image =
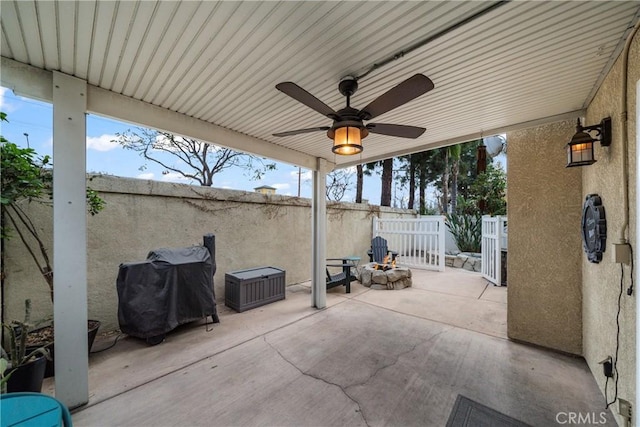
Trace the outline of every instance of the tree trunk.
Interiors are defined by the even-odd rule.
[[[392,188],[393,162],[393,159],[394,158],[383,160],[382,184],[381,195],[381,206],[391,206]]]
[[[449,152],[448,148],[444,148],[444,165],[442,177],[442,192],[441,213],[444,214],[448,213],[449,184]]]
[[[456,214],[457,208],[458,184],[458,180],[460,167],[460,163],[462,152],[462,146],[460,145],[449,146],[449,152],[451,157],[452,163],[451,173],[452,175],[451,182],[452,180],[451,191],[451,212]]]
[[[479,145],[477,148],[477,163],[476,168],[477,176],[485,172],[487,164],[486,155],[486,145]],[[478,201],[478,208],[481,213],[484,214],[486,210],[486,202],[483,198]]]
[[[415,175],[416,169],[414,161],[414,156],[410,154],[409,161],[409,190],[408,209],[414,209],[415,197]]]
[[[451,174],[452,175],[451,180],[451,213],[455,213],[457,209],[457,201],[458,185],[459,165],[460,159],[455,157],[452,163]]]
[[[420,214],[426,214],[426,196],[427,180],[424,156],[421,156],[418,164],[419,174],[419,204]]]
[[[360,164],[356,166],[357,172],[356,194],[355,204],[356,203],[362,203],[363,178],[364,174],[363,173],[363,166]]]

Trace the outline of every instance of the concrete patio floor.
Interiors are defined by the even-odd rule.
[[[609,425],[616,425],[609,413],[604,410],[604,400],[583,360],[506,340],[506,288],[494,287],[477,274],[451,268],[443,273],[414,270],[414,286],[403,290],[385,291],[370,290],[353,281],[351,294],[345,294],[343,286],[327,292],[327,310],[311,309],[309,284],[288,287],[286,300],[238,314],[219,304],[221,323],[207,326],[203,323],[186,325],[169,334],[165,342],[153,347],[135,338],[123,338],[112,349],[90,356],[90,403],[74,412],[73,421],[76,426],[180,426],[203,425],[230,426],[377,426],[445,426],[458,393],[533,426],[557,425],[557,413],[605,413]],[[96,342],[94,350],[106,346],[109,342]],[[50,380],[43,391],[54,392]]]

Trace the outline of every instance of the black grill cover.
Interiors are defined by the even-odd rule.
[[[118,310],[118,317],[120,328],[126,334],[145,339],[165,334],[179,325],[212,315],[214,322],[218,322],[213,285],[213,263],[209,251],[203,246],[174,249],[159,249],[149,252],[146,261],[120,264],[117,282],[117,289],[119,301]]]

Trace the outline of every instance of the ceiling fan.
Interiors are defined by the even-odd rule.
[[[346,97],[346,107],[336,111],[298,85],[292,82],[284,82],[276,85],[277,89],[301,103],[327,117],[333,120],[333,125],[288,131],[272,134],[277,137],[283,137],[319,131],[327,131],[327,136],[335,142],[331,150],[336,154],[347,155],[356,154],[362,151],[361,140],[365,138],[370,132],[390,136],[406,138],[416,138],[422,135],[426,129],[421,127],[394,124],[378,123],[363,123],[396,108],[426,93],[434,88],[433,82],[427,77],[421,74],[416,74],[402,82],[378,97],[361,110],[350,107],[350,98],[357,91],[358,85],[356,78],[349,76],[342,79],[338,86],[340,93]]]

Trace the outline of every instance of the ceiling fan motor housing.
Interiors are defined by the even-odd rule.
[[[355,78],[351,76],[347,76],[340,80],[338,88],[340,92],[343,96],[350,97],[356,92],[358,88],[358,84]]]
[[[332,127],[328,130],[327,135],[330,139],[334,139],[336,129],[344,127],[352,127],[360,129],[361,139],[364,139],[369,133],[358,114],[360,110],[350,107],[346,107],[336,112],[338,120],[334,120]]]

